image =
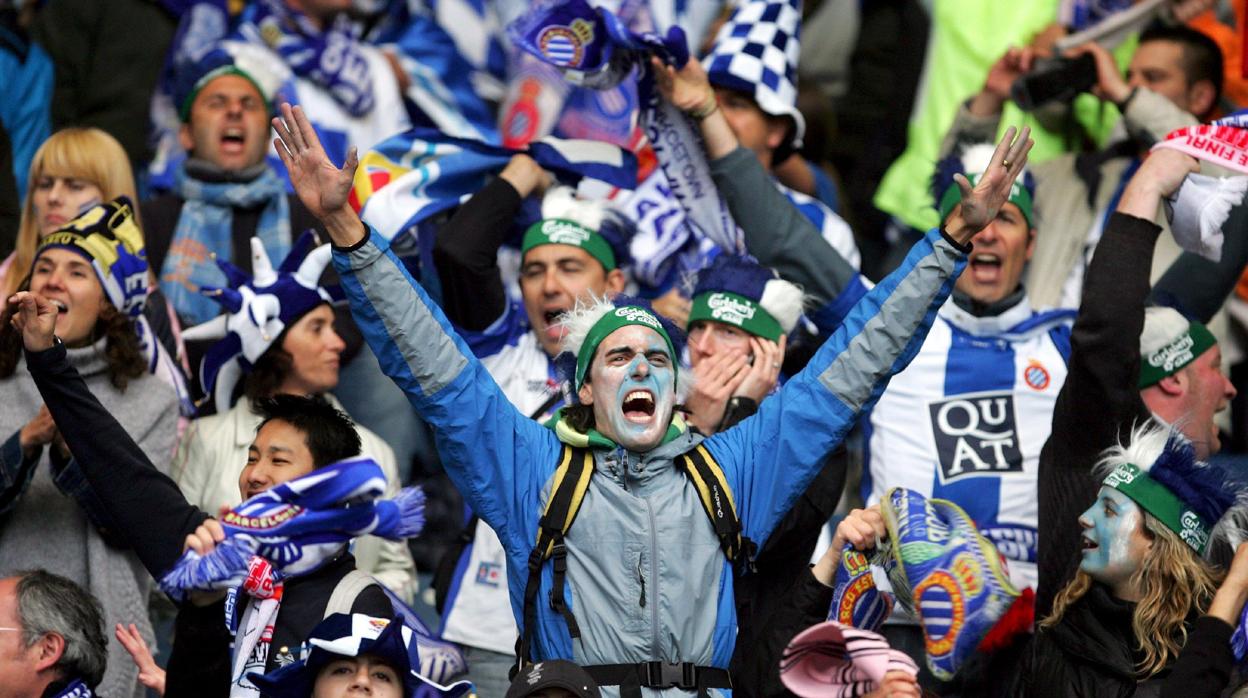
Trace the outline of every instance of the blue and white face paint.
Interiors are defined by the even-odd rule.
[[[661,443],[671,421],[675,400],[675,372],[668,344],[658,332],[642,325],[629,325],[612,332],[599,344],[589,371],[590,380],[580,388],[581,401],[593,406],[597,431],[628,450],[640,452],[649,451]]]
[[[1080,570],[1091,576],[1096,581],[1108,586],[1116,597],[1134,601],[1135,591],[1130,586],[1130,579],[1139,568],[1152,544],[1144,529],[1144,513],[1137,503],[1125,494],[1113,488],[1101,487],[1093,505],[1080,516],[1079,523],[1083,530]]]

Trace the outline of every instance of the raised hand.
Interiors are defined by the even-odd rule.
[[[353,245],[364,236],[364,229],[355,213],[347,203],[358,162],[356,149],[351,147],[344,168],[337,168],[329,158],[301,107],[282,103],[281,116],[273,119],[272,124],[279,137],[273,141],[278,154],[288,171],[291,183],[301,201],[310,212],[324,223],[334,243],[344,247]]]
[[[132,658],[139,671],[138,678],[140,683],[156,692],[159,696],[164,696],[166,683],[166,671],[157,665],[147,644],[134,624],[125,625],[118,623],[115,627],[115,636]]]
[[[1200,171],[1199,161],[1184,153],[1170,149],[1157,149],[1148,155],[1125,189],[1119,202],[1118,211],[1143,219],[1151,220],[1155,217],[1162,198],[1170,196],[1177,191],[1188,175]]]
[[[710,111],[714,106],[716,97],[705,70],[697,60],[689,60],[683,68],[678,70],[674,67],[666,64],[656,57],[651,57],[650,61],[657,88],[664,99],[683,112]]]
[[[1226,576],[1216,593],[1207,614],[1221,619],[1233,627],[1238,624],[1242,608],[1248,599],[1248,541],[1238,545]]]
[[[1034,143],[1029,137],[1030,129],[1025,126],[1019,134],[1014,127],[1010,127],[996,148],[985,171],[973,187],[965,175],[960,173],[953,176],[961,192],[961,204],[957,212],[946,221],[946,232],[959,243],[966,244],[977,233],[993,221],[1002,205],[1008,200],[1013,183],[1025,166],[1028,154]]]
[[[43,351],[52,347],[55,342],[55,325],[58,315],[58,309],[50,302],[35,293],[24,291],[15,294],[8,299],[8,310],[11,324],[22,336],[25,349],[32,352]]]

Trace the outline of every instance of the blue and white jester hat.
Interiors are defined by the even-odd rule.
[[[801,0],[745,0],[720,29],[711,53],[702,61],[713,85],[750,94],[762,111],[773,116],[787,116],[794,120],[792,148],[801,148],[805,129],[804,118],[797,108],[797,68],[800,51]]]
[[[319,671],[337,658],[369,655],[381,659],[398,673],[402,682],[404,698],[456,698],[471,692],[471,684],[465,680],[443,687],[418,673],[419,659],[413,631],[399,620],[373,617],[362,614],[335,613],[328,616],[314,628],[301,649],[302,658],[269,674],[251,673],[248,678],[267,696],[274,698],[306,698],[311,695]]]
[[[206,393],[213,396],[218,411],[230,408],[232,394],[239,378],[251,370],[259,358],[275,343],[285,330],[305,314],[323,303],[334,302],[331,293],[317,284],[331,257],[330,244],[313,248],[315,237],[312,231],[307,231],[296,241],[287,257],[275,270],[259,238],[251,238],[253,276],[249,278],[247,274],[227,261],[217,258],[216,262],[230,284],[228,288],[202,287],[200,291],[219,302],[228,313],[184,332],[185,339],[220,339],[206,354],[200,368],[201,385]]]

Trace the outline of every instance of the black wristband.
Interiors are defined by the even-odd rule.
[[[344,253],[349,253],[359,249],[371,239],[371,233],[368,225],[360,222],[364,232],[364,236],[358,241],[350,245],[345,247],[335,244],[331,244],[332,249]]]
[[[942,223],[940,230],[940,235],[956,249],[964,254],[969,255],[973,249],[973,241],[968,241],[964,244],[957,241],[949,234]]]

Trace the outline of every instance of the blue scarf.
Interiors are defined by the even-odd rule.
[[[309,474],[276,486],[243,502],[220,519],[226,538],[204,557],[188,549],[160,582],[162,590],[178,601],[188,592],[237,588],[257,566],[251,558],[261,558],[271,566],[272,573],[287,577],[308,574],[330,560],[352,539],[366,534],[397,540],[417,536],[424,524],[424,495],[418,487],[404,488],[393,500],[380,500],[387,484],[380,466],[368,457],[355,457],[314,470]]]
[[[288,7],[283,0],[257,0],[244,15],[244,21],[250,21],[258,31],[258,40],[280,54],[296,75],[310,80],[322,87],[351,115],[358,118],[369,114],[375,105],[367,60],[359,50],[359,43],[346,14],[339,14],[330,26],[321,31],[305,15]]]
[[[81,679],[75,679],[69,683],[57,692],[52,694],[52,698],[91,698],[96,695]]]
[[[261,241],[270,258],[281,259],[286,257],[291,247],[289,208],[283,183],[273,171],[266,168],[257,179],[244,183],[213,183],[200,180],[187,173],[184,162],[175,175],[175,192],[185,200],[169,251],[163,263],[160,276],[160,288],[179,315],[193,325],[208,321],[220,313],[220,305],[199,293],[200,286],[227,286],[225,277],[213,260],[212,255],[224,260],[233,260],[232,239],[233,209],[252,208],[264,203],[255,234]]]

